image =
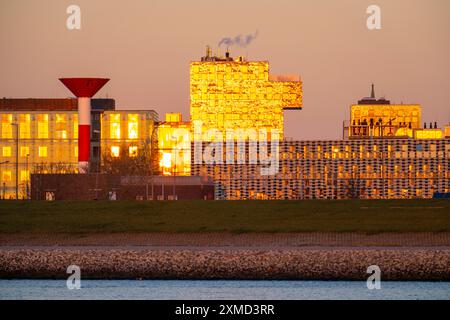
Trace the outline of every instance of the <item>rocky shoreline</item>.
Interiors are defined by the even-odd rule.
[[[381,276],[383,280],[411,280],[450,281],[450,249],[403,248],[391,249],[358,248],[300,249],[278,250],[274,249],[264,250],[250,249],[236,250],[232,249],[222,250],[199,249],[193,250],[174,250],[88,249],[9,249],[1,248],[0,253],[0,278],[5,279],[19,278],[36,279],[67,279],[66,269],[70,265],[80,266],[82,279],[232,279],[315,280],[365,280],[369,275],[365,272],[370,265],[378,265],[382,272]]]

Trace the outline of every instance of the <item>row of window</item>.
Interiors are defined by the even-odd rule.
[[[341,146],[330,146],[322,147],[324,146],[311,147],[305,146],[301,147],[291,146],[288,148],[290,152],[295,152],[298,150],[302,150],[305,154],[309,151],[315,151],[320,152],[329,151],[334,153],[338,153],[343,151],[348,152],[357,151],[361,152],[370,151],[381,151],[383,148],[375,144],[371,146],[359,145],[353,147],[349,145],[340,147]],[[404,144],[400,146],[396,145],[388,145],[384,149],[389,152],[396,151],[401,151],[405,152],[410,151],[424,151],[424,145],[420,144],[413,145],[412,148],[408,148],[408,144]],[[437,147],[436,144],[427,144],[429,151],[436,151]],[[448,145],[447,150],[450,150],[450,145]]]
[[[257,122],[258,120],[281,121],[283,120],[283,116],[281,112],[277,113],[270,114],[266,114],[261,112],[256,112],[248,114],[242,114],[231,111],[226,113],[218,114],[211,113],[207,112],[201,112],[197,111],[193,113],[195,118],[205,121],[223,123],[228,120],[236,120],[243,121],[248,120],[249,124],[258,124],[254,122]],[[207,124],[203,125],[206,127],[203,129],[218,129],[214,127],[214,123],[210,124],[212,125]],[[216,127],[221,128],[221,126],[219,125]],[[254,126],[249,126],[250,129]],[[268,127],[271,128],[272,126]]]
[[[297,159],[338,159],[379,159],[402,158],[406,159],[423,158],[444,158],[444,151],[435,152],[437,151],[429,152],[425,152],[419,151],[417,152],[377,152],[351,153],[347,152],[331,153],[315,153],[311,152],[302,154],[302,153],[293,154],[283,153],[281,159],[292,159],[290,160]],[[450,155],[450,151],[446,153]]]
[[[12,171],[10,170],[2,170],[2,183],[11,182],[12,180]],[[20,170],[19,173],[19,178],[20,182],[28,182],[29,180],[30,175],[30,171],[28,170]]]
[[[213,73],[193,74],[191,75],[191,79],[195,81],[201,80],[210,81],[217,81],[219,82],[225,80],[265,80],[267,76],[266,75],[265,73],[261,73],[257,74],[253,73],[241,73],[237,72],[232,74],[230,73]]]
[[[253,94],[247,95],[249,94],[226,93],[228,94],[200,93],[195,93],[191,94],[191,100],[214,100],[225,101],[229,102],[231,100],[257,101],[266,100],[295,100],[298,96],[293,93],[286,93],[282,94],[278,93],[274,94],[258,94],[260,95]]]
[[[269,67],[267,62],[259,62],[239,64],[232,62],[225,63],[221,62],[222,63],[210,63],[206,64],[202,63],[201,65],[193,64],[191,67],[191,76],[198,74],[211,74],[222,73],[224,72],[228,74],[235,73],[241,74],[250,73],[264,73],[268,72]]]
[[[230,199],[240,199],[246,196],[251,199],[257,199],[261,200],[272,199],[285,199],[287,193],[287,198],[306,197],[310,197],[325,198],[330,196],[330,193],[323,189],[311,190],[308,188],[302,191],[288,189],[290,190],[273,190],[276,192],[258,192],[254,190],[243,191],[239,190],[227,191],[228,196],[222,195],[220,196]],[[422,197],[428,194],[429,195],[433,194],[434,190],[414,189],[415,190],[402,189],[398,191],[390,189],[387,190],[387,193],[375,188],[369,189],[363,189],[358,190],[346,189],[344,193],[339,193],[335,192],[331,195],[342,197],[342,196],[347,197],[357,194],[362,197],[374,198],[378,198],[383,196],[389,198],[405,198],[414,196],[418,197]],[[444,191],[449,192],[450,188]]]
[[[32,122],[30,114],[20,114],[18,117],[19,135],[20,139],[28,139],[32,138],[31,127],[35,122],[37,125],[37,139],[49,139],[49,114],[38,114]],[[54,126],[55,138],[60,139],[65,139],[69,138],[67,115],[63,114],[55,114]],[[1,117],[1,137],[5,139],[11,139],[15,138],[15,131],[13,123],[13,114],[3,114]],[[139,119],[139,114],[127,114],[127,139],[138,139]],[[109,126],[111,139],[121,139],[121,114],[109,114],[110,124]],[[77,116],[73,114],[73,138],[78,138],[78,125]]]
[[[8,146],[4,146],[3,148],[2,146],[2,156],[5,158],[12,157],[13,153],[12,147]],[[19,150],[19,156],[22,157],[26,157],[30,155],[30,147],[26,146],[21,146]],[[48,147],[46,146],[38,146],[38,156],[44,158],[48,156]],[[78,147],[74,147],[74,156],[77,157],[78,155]]]
[[[351,110],[351,114],[352,118],[367,117],[387,117],[383,122],[395,121],[391,118],[400,117],[410,116],[419,117],[421,114],[421,110],[419,106],[409,105],[404,106],[400,105],[391,105],[369,106],[353,105]]]
[[[119,157],[121,154],[121,147],[119,146],[111,146],[111,155],[114,157]],[[131,157],[136,157],[138,154],[138,147],[136,146],[129,146],[128,149],[128,155]]]
[[[109,117],[110,126],[109,124],[110,134],[110,139],[121,139],[121,114],[110,114]],[[139,119],[138,114],[128,114],[127,117],[128,122],[127,123],[128,134],[127,137],[129,139],[138,139]]]
[[[31,127],[33,123],[37,123],[37,139],[45,139],[49,138],[49,114],[37,114],[32,121],[31,114],[20,114],[18,118],[19,139],[29,139],[32,137],[31,132]],[[1,137],[5,139],[11,139],[15,137],[15,133],[13,118],[13,114],[3,114],[1,117]],[[68,139],[68,130],[67,121],[68,116],[65,114],[55,114],[55,124],[54,129],[56,138],[61,139]],[[73,115],[73,137],[78,139],[78,128],[77,115]]]
[[[4,146],[2,149],[2,155],[4,158],[13,157],[13,152],[12,147],[8,146]],[[48,157],[48,146],[38,146],[38,157]],[[30,148],[27,146],[21,146],[19,152],[20,157],[26,157],[30,155]],[[121,146],[111,146],[111,155],[114,157],[119,157],[121,153]],[[129,146],[128,149],[129,156],[134,157],[132,156],[137,156],[138,152],[138,146]],[[74,147],[74,155],[78,157],[78,147]]]

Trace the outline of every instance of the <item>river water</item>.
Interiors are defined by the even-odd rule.
[[[348,299],[408,299],[441,299],[450,300],[450,282],[381,282],[381,289],[368,290],[365,281],[241,281],[219,280],[81,280],[81,288],[69,290],[65,280],[0,280],[0,299],[140,299],[189,299],[238,300],[253,299],[257,300],[272,299],[331,299],[335,300]]]

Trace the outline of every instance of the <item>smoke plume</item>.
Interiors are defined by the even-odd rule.
[[[218,45],[220,47],[221,45],[232,46],[246,47],[247,46],[254,40],[255,40],[258,35],[258,30],[256,30],[255,33],[246,35],[245,36],[239,35],[236,36],[232,38],[233,37],[226,37],[221,40]]]

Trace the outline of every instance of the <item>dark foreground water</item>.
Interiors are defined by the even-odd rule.
[[[381,282],[381,290],[368,290],[365,281],[233,281],[207,280],[203,281],[157,280],[81,280],[81,289],[68,290],[65,280],[0,280],[0,299],[220,299],[231,299],[235,300],[250,299],[262,300],[267,299],[445,299],[450,300],[450,282]]]

